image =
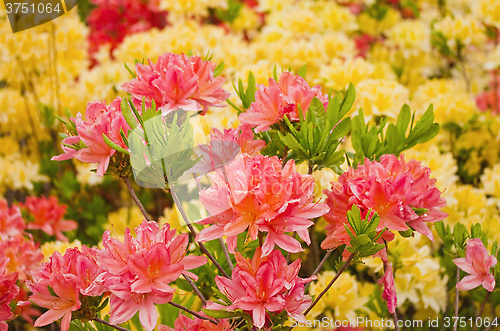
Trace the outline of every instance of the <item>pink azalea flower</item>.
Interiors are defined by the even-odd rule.
[[[384,284],[384,289],[382,295],[382,299],[386,301],[387,307],[390,313],[394,313],[397,306],[397,300],[393,270],[392,263],[385,263],[385,271],[384,275],[378,282],[379,285]]]
[[[202,111],[202,115],[207,112],[209,106],[223,106],[222,103],[231,95],[221,87],[226,80],[221,77],[214,78],[215,64],[209,61],[204,61],[198,56],[189,57],[172,53],[165,53],[159,57],[156,64],[149,60],[149,65],[136,64],[137,77],[122,86],[123,90],[131,94],[135,104],[140,105],[144,96],[148,107],[150,107],[153,100],[164,115],[179,108],[189,111]]]
[[[33,197],[28,197],[23,207],[33,216],[34,222],[29,222],[27,226],[28,229],[35,229],[42,230],[50,236],[56,236],[57,239],[63,241],[68,241],[63,232],[75,230],[79,225],[73,220],[64,220],[63,218],[66,213],[67,206],[63,204],[59,205],[57,197],[53,196],[47,198],[43,196],[39,198]]]
[[[296,172],[294,160],[289,160],[283,169],[278,156],[270,157],[259,155],[251,157],[246,154],[241,154],[231,163],[209,175],[213,186],[200,192],[200,200],[208,211],[212,215],[200,221],[200,224],[213,224],[202,230],[197,237],[196,241],[207,241],[227,236],[229,252],[234,253],[236,246],[237,235],[248,229],[248,237],[252,240],[256,240],[259,232],[268,232],[263,244],[263,255],[269,255],[276,245],[290,252],[297,252],[302,251],[300,243],[285,232],[296,232],[307,244],[311,243],[307,229],[314,223],[309,219],[321,216],[329,210],[325,204],[317,204],[313,202],[314,179],[308,175],[301,175]]]
[[[0,251],[2,255],[7,257],[9,261],[5,267],[8,272],[17,273],[19,280],[24,281],[26,280],[31,272],[39,267],[43,260],[43,256],[39,248],[40,244],[36,244],[31,238],[20,235],[16,235],[4,240],[0,240]]]
[[[0,331],[7,331],[8,329],[7,323],[4,321],[10,320],[16,316],[13,314],[9,305],[12,299],[16,297],[19,293],[19,289],[16,284],[18,273],[7,273],[7,265],[10,259],[0,254]]]
[[[262,251],[259,247],[255,253],[253,260],[245,259],[240,253],[236,253],[237,265],[233,271],[231,280],[217,275],[216,283],[220,291],[225,294],[232,303],[228,308],[212,303],[211,308],[241,309],[251,314],[255,326],[259,329],[263,328],[266,323],[266,311],[279,313],[286,310],[289,316],[296,318],[300,321],[304,321],[305,317],[301,314],[311,302],[311,298],[304,294],[304,284],[316,278],[302,279],[298,277],[300,266],[300,259],[288,265],[285,258],[279,250],[275,250],[268,256],[262,255]]]
[[[77,284],[77,279],[76,275],[68,274],[52,273],[48,279],[39,279],[35,278],[34,281],[26,281],[28,288],[34,293],[29,299],[34,303],[49,310],[40,316],[35,322],[34,326],[38,327],[47,325],[61,318],[62,316],[61,331],[67,331],[69,328],[72,312],[80,309],[81,305],[79,298],[79,290]],[[54,291],[52,295],[46,285],[49,284]]]
[[[104,101],[98,101],[92,102],[87,105],[86,112],[87,121],[84,121],[80,113],[74,120],[78,136],[65,138],[63,143],[70,145],[76,143],[83,142],[87,147],[76,150],[63,145],[64,154],[51,158],[58,161],[75,158],[83,162],[90,163],[98,163],[97,172],[97,176],[103,176],[107,169],[110,161],[110,157],[117,151],[107,145],[104,140],[103,133],[114,142],[126,150],[127,148],[120,134],[120,129],[122,129],[126,135],[130,128],[122,115],[120,106],[121,98],[117,97],[108,107]]]
[[[103,237],[103,248],[98,255],[98,265],[106,271],[101,278],[111,293],[110,298],[110,322],[118,325],[130,319],[139,311],[139,317],[142,325],[149,331],[154,329],[157,323],[158,315],[154,305],[168,303],[173,299],[174,290],[169,284],[175,281],[182,273],[196,280],[197,276],[187,270],[196,268],[208,262],[204,256],[185,256],[189,240],[188,234],[175,235],[175,230],[171,230],[167,223],[161,230],[156,222],[144,222],[134,230],[138,236],[132,237],[127,227],[123,242],[110,237],[110,232],[106,231]]]
[[[210,144],[204,145],[199,145],[197,153],[202,158],[195,166],[190,169],[191,172],[203,175],[216,170],[231,162],[240,152],[253,156],[257,155],[260,150],[264,148],[266,144],[263,140],[257,139],[254,140],[254,134],[248,125],[241,125],[236,129],[226,129],[222,132],[215,128],[212,129]]]
[[[476,239],[471,239],[467,242],[466,257],[454,259],[453,261],[456,266],[470,275],[464,277],[456,286],[457,289],[461,291],[467,291],[481,285],[488,291],[491,292],[495,289],[495,277],[490,271],[491,268],[497,264],[497,260],[493,255],[489,255],[480,238],[474,238]]]
[[[22,234],[26,226],[21,214],[20,208],[16,205],[12,205],[9,209],[6,199],[0,199],[0,239],[5,240],[12,236],[16,236]]]
[[[229,321],[223,319],[216,325],[209,321],[198,318],[191,319],[180,312],[178,317],[175,321],[175,328],[171,328],[162,324],[158,328],[159,331],[232,331]],[[207,316],[201,312],[200,315]]]
[[[269,86],[262,85],[258,85],[258,89],[255,94],[255,100],[247,111],[241,114],[239,118],[242,123],[250,125],[257,132],[265,131],[269,130],[272,125],[283,120],[284,115],[288,115],[291,121],[299,121],[299,111],[298,107],[300,106],[305,116],[310,103],[314,97],[318,97],[326,107],[328,97],[322,93],[321,88],[317,86],[311,88],[307,82],[301,77],[297,75],[293,75],[289,72],[285,72],[281,74],[278,82],[271,78],[269,80]]]
[[[350,238],[345,229],[344,224],[347,224],[347,212],[354,204],[358,206],[365,217],[370,208],[380,216],[380,222],[377,230],[382,231],[385,227],[391,231],[405,231],[410,227],[433,240],[432,233],[426,223],[439,221],[445,218],[447,214],[439,210],[446,205],[446,201],[441,197],[441,193],[435,186],[436,179],[430,179],[430,169],[422,166],[417,160],[410,160],[407,164],[402,155],[399,159],[393,155],[384,155],[379,162],[366,159],[364,165],[359,165],[356,169],[350,168],[338,178],[338,182],[332,183],[332,188],[324,192],[327,196],[326,202],[331,209],[324,217],[329,224],[327,228],[327,237],[321,246],[325,249],[334,248],[344,244],[349,245]],[[385,231],[383,237],[387,241],[394,239],[394,233]],[[414,209],[427,209],[426,213],[418,215]]]
[[[35,326],[43,326],[54,322],[62,317],[61,330],[67,331],[71,320],[72,312],[81,309],[80,295],[89,296],[98,296],[104,293],[106,289],[103,285],[100,277],[104,271],[96,265],[97,252],[97,248],[90,249],[83,245],[81,252],[78,248],[67,249],[63,257],[59,252],[55,252],[50,258],[49,262],[43,263],[41,268],[32,272],[32,280],[28,280],[26,284],[33,294],[30,296],[30,300],[34,303],[49,310],[38,318],[35,322]],[[49,291],[49,286],[53,291]]]

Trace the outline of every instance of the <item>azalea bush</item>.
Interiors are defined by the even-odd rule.
[[[500,215],[499,29],[499,5],[491,0],[451,2],[413,1],[97,1],[85,2],[57,20],[17,34],[0,33],[2,64],[0,72],[0,194],[0,329],[123,330],[360,330],[399,329],[456,330],[497,329],[500,310],[498,250]],[[9,24],[0,5],[0,30]]]

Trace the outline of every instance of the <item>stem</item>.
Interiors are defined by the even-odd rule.
[[[319,301],[326,293],[332,286],[339,277],[348,266],[353,258],[355,254],[351,253],[341,268],[332,280],[327,286],[318,296],[309,307],[303,314],[305,317]]]
[[[186,280],[190,285],[192,287],[194,291],[198,296],[202,302],[204,306],[205,306],[207,302],[205,298],[196,285],[190,277],[184,274],[183,275]]]
[[[217,323],[216,321],[211,319],[211,318],[206,317],[199,314],[198,313],[191,310],[190,309],[176,303],[171,301],[169,304],[175,307],[185,311],[200,319],[207,320],[211,322],[216,325],[217,325]]]
[[[170,187],[170,192],[174,201],[189,229],[196,239],[197,232],[194,228],[184,210],[182,206],[172,185]],[[217,261],[213,256],[207,249],[202,242],[199,242],[195,240],[204,254],[212,261],[217,268],[225,277],[229,279],[231,278]]]
[[[286,158],[288,154],[288,146],[286,146],[284,147],[283,156],[282,163],[282,167],[284,167],[286,163]]]
[[[114,328],[117,330],[126,331],[131,331],[128,329],[124,328],[117,325],[110,324],[110,323],[100,318],[96,317],[92,320],[94,321]]]
[[[128,177],[124,176],[122,178],[126,185],[135,202],[138,206],[145,218],[149,223],[151,220],[150,216],[149,216],[144,207],[138,198],[132,186]]]
[[[327,253],[320,262],[312,274],[311,277],[316,275],[322,268],[324,264],[334,251],[335,250],[331,249],[327,251]],[[311,283],[312,282],[310,282],[306,284],[304,292],[307,290]]]
[[[455,298],[455,306],[454,317],[458,317],[459,305],[459,291],[460,290],[456,289]],[[456,281],[457,285],[460,280],[460,270],[457,266]],[[454,325],[453,331],[456,331],[458,326],[458,323]]]
[[[484,312],[485,306],[489,297],[491,293],[491,292],[488,291],[482,304],[479,312],[477,316],[476,320],[480,318]],[[473,331],[476,331],[477,329],[477,325],[476,322]]]
[[[232,272],[234,268],[234,266],[232,262],[228,251],[225,243],[222,237],[218,239],[220,240],[219,241],[223,250],[225,257],[228,263],[231,270]]]
[[[394,324],[395,326],[395,330],[398,331],[400,330],[398,324],[398,318],[396,312],[395,312],[391,315],[393,315]]]

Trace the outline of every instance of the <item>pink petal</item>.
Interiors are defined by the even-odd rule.
[[[460,291],[467,291],[477,287],[477,286],[481,285],[483,281],[481,277],[476,275],[468,275],[463,278],[458,284],[457,282],[456,288]]]

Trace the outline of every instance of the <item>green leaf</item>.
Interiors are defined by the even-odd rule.
[[[340,108],[341,96],[342,95],[338,94],[334,97],[330,99],[327,108],[327,118],[329,122],[332,127],[336,125],[340,119],[340,114],[339,116]]]
[[[307,70],[307,65],[303,65],[299,70],[297,73],[297,75],[303,77],[301,78],[305,78],[305,77]]]
[[[128,97],[123,97],[121,101],[121,109],[125,120],[132,130],[136,127],[138,126],[137,121],[131,109],[129,104]]]
[[[394,124],[390,124],[387,130],[385,141],[387,142],[387,153],[389,154],[393,154],[397,155],[398,149],[399,146],[401,141],[400,136],[400,135],[397,128]]]
[[[189,283],[185,279],[179,278],[175,281],[175,285],[182,290],[189,292],[192,292],[193,290],[193,289]]]
[[[350,83],[347,89],[343,99],[340,105],[340,112],[339,114],[341,119],[349,110],[350,110],[354,102],[356,94],[354,84]]]
[[[396,127],[399,133],[401,139],[405,139],[406,135],[406,132],[411,119],[411,110],[410,108],[406,103],[401,109],[397,119]]]
[[[219,76],[222,72],[225,66],[224,62],[222,62],[216,66],[214,70],[214,77],[215,77]]]
[[[127,70],[132,76],[134,78],[138,77],[137,76],[136,73],[131,70],[126,63],[125,61],[124,64],[124,65]]]
[[[445,228],[444,221],[434,222],[436,231],[437,232],[440,238],[444,241],[444,239],[447,233]]]
[[[130,155],[129,151],[128,151],[117,144],[110,139],[104,134],[106,133],[102,133],[105,143],[110,147],[121,153],[128,155]]]
[[[248,82],[247,89],[245,93],[245,98],[247,107],[244,109],[248,109],[253,102],[255,101],[256,83],[255,78],[252,72],[250,71],[249,70],[248,77]]]
[[[466,240],[469,236],[466,226],[460,223],[455,224],[453,235],[455,235],[454,236],[456,247],[457,249],[465,246],[465,242]]]

